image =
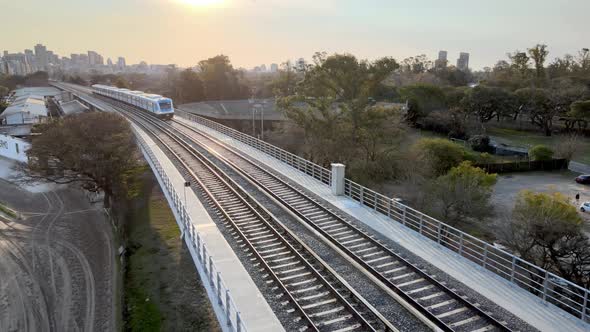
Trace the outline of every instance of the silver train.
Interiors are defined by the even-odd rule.
[[[174,114],[173,101],[169,98],[163,97],[159,95],[145,93],[141,91],[132,91],[128,89],[113,87],[104,85],[96,84],[92,86],[95,94],[102,95],[137,107],[147,112],[151,113],[155,116],[161,119],[168,120],[172,118]]]

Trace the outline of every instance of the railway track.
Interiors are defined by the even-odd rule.
[[[362,267],[371,275],[408,303],[440,329],[444,331],[468,331],[473,332],[496,331],[509,331],[508,327],[490,314],[481,309],[477,303],[471,303],[468,298],[461,296],[456,289],[449,288],[421,269],[394,252],[365,231],[355,225],[345,217],[311,196],[296,186],[260,166],[234,149],[216,139],[181,122],[173,120],[175,128],[221,160],[227,165],[247,178],[297,216]]]
[[[167,124],[125,104],[114,102],[120,108],[124,109],[127,116],[149,133],[181,164],[187,176],[193,179],[200,194],[230,229],[233,237],[256,261],[265,281],[273,284],[273,289],[278,292],[282,303],[294,318],[293,323],[299,331],[397,331],[397,329],[336,275],[323,261],[267,211],[256,203],[254,199],[236,183],[185,141],[187,139],[177,133]]]
[[[368,273],[389,289],[397,294],[442,331],[470,331],[477,332],[510,330],[507,326],[480,308],[477,303],[471,303],[468,298],[462,297],[456,289],[450,289],[430,275],[394,252],[343,216],[297,187],[258,165],[237,151],[216,139],[178,121],[174,121],[173,126],[185,139],[190,137],[191,141],[212,153],[223,162],[252,182],[315,230],[333,245],[340,249],[349,258],[357,263]],[[230,220],[237,217],[231,213],[222,213],[236,231],[235,235],[244,241],[251,232]],[[270,231],[276,226],[259,226],[258,222],[263,222],[259,215],[257,221],[245,221],[253,224],[244,224],[254,229],[265,227],[254,233]],[[206,196],[211,197],[212,204],[223,212],[223,208],[215,198],[214,193],[208,192]],[[306,317],[304,308],[297,308],[311,327],[315,324],[310,317]],[[272,265],[264,264],[264,269],[272,272]],[[255,244],[245,241],[249,247],[256,251]],[[350,328],[359,328],[363,330],[362,326],[351,325]],[[243,206],[236,206],[234,211],[239,211]],[[291,295],[293,303],[297,303],[296,298]],[[226,177],[226,183],[234,182]],[[265,256],[258,257],[263,263]],[[121,107],[131,109],[122,103]],[[181,151],[173,147],[171,151]],[[207,186],[204,182],[199,186]]]

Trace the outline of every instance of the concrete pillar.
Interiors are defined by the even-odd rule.
[[[345,164],[333,163],[331,165],[332,169],[331,188],[333,194],[339,196],[344,195],[345,189]]]

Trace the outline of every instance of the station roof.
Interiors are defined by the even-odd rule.
[[[17,89],[14,92],[14,97],[17,98],[28,95],[43,96],[43,97],[48,96],[54,96],[60,94],[60,90],[57,89],[53,87],[27,87],[23,88]]]
[[[82,104],[78,101],[76,100],[71,100],[73,101],[66,102],[59,104],[59,107],[64,114],[65,116],[84,112],[89,110],[89,108]]]
[[[27,99],[22,99],[17,103],[13,103],[0,114],[0,118],[3,119],[11,115],[21,113],[27,113],[34,116],[47,116],[48,112],[44,101],[39,99],[31,98],[25,98]]]
[[[181,105],[177,108],[188,112],[211,118],[234,120],[251,120],[254,109],[256,112],[256,118],[260,120],[260,113],[262,108],[264,112],[264,120],[281,121],[286,120],[282,112],[277,109],[274,99],[259,100],[253,101],[246,99],[244,100],[212,101],[191,103]]]

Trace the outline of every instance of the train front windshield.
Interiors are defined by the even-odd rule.
[[[172,108],[171,102],[167,101],[159,101],[160,109],[162,112],[166,112],[171,111],[171,106]]]

